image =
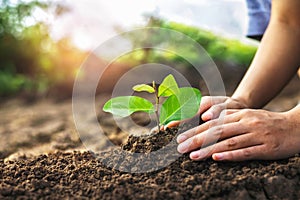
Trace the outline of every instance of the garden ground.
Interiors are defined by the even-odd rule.
[[[121,172],[113,168],[116,166],[105,166],[102,161],[107,157],[118,160],[123,156],[122,161],[126,167],[126,157],[118,150],[100,152],[100,156],[96,157],[83,146],[78,135],[73,121],[71,100],[57,101],[50,99],[39,99],[35,102],[27,102],[21,99],[16,98],[2,101],[0,112],[0,198],[14,199],[18,197],[31,198],[46,198],[50,199],[65,198],[72,198],[125,199],[243,199],[300,199],[300,159],[298,155],[289,159],[277,161],[253,161],[237,163],[227,163],[215,162],[210,159],[200,162],[190,161],[187,155],[183,155],[170,165],[155,172],[137,174]],[[291,108],[297,104],[300,98],[299,79],[295,77],[285,90],[270,104],[265,108],[275,111],[283,111]],[[138,151],[129,145],[125,148],[128,138],[128,134],[117,128],[109,114],[99,113],[98,119],[108,138],[117,145],[123,144],[123,149],[135,152]],[[104,94],[97,97],[98,103],[99,109],[109,97]],[[149,138],[144,141],[153,141]],[[96,146],[98,141],[94,141]],[[143,148],[148,148],[146,144]]]

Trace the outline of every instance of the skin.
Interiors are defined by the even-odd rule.
[[[179,135],[177,139],[179,153],[190,153],[190,158],[194,160],[201,160],[210,157],[218,161],[237,161],[259,159],[265,160],[286,158],[300,152],[300,105],[286,112],[272,112],[260,109],[276,96],[289,81],[297,72],[300,61],[300,1],[296,0],[272,0],[272,11],[270,23],[262,40],[260,46],[250,67],[243,79],[234,93],[231,97],[204,97],[199,108],[199,114],[206,123],[189,130]],[[165,127],[170,127],[178,125],[181,122],[172,122]]]

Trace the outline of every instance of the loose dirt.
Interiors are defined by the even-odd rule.
[[[129,173],[121,172],[112,167],[108,167],[104,165],[105,159],[112,159],[114,164],[131,166],[123,152],[119,150],[103,152],[99,155],[88,152],[82,153],[78,152],[66,153],[60,152],[12,161],[5,162],[0,159],[0,199],[35,199],[39,198],[48,199],[58,199],[62,198],[67,199],[116,199],[300,199],[300,193],[299,189],[300,185],[299,179],[300,175],[300,157],[296,156],[289,159],[277,161],[257,161],[234,163],[215,162],[210,159],[199,162],[191,161],[186,154],[182,156],[170,165],[156,171],[148,173]],[[122,147],[134,152],[148,151],[150,147],[146,145],[142,148],[135,148],[139,145],[128,147],[131,145],[131,141]],[[152,138],[146,140],[145,143],[152,141]],[[138,165],[147,163],[137,163]]]

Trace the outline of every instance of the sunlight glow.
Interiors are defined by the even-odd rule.
[[[166,0],[162,1],[156,0],[143,1],[137,0],[113,0],[107,1],[101,0],[97,1],[75,0],[65,0],[64,4],[70,7],[71,12],[64,15],[53,21],[53,27],[51,33],[54,38],[58,39],[65,36],[71,37],[75,45],[86,50],[95,48],[104,41],[117,34],[116,27],[124,31],[126,31],[138,26],[144,25],[146,22],[144,15],[146,13],[151,13],[168,20],[175,21],[208,29],[216,32],[229,34],[241,37],[245,31],[246,14],[245,11],[245,2],[241,0],[221,0],[217,1],[203,0]]]

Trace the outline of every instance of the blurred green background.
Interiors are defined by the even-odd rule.
[[[49,33],[49,24],[32,16],[36,9],[41,9],[57,18],[70,10],[58,2],[46,1],[18,1],[2,0],[0,4],[0,97],[8,97],[21,95],[34,96],[47,96],[56,95],[60,92],[64,94],[65,90],[71,92],[73,81],[77,71],[81,64],[90,52],[80,49],[74,45],[68,37],[61,38],[60,40],[54,40]],[[165,20],[154,16],[148,16],[144,26],[159,27],[175,30],[184,33],[198,42],[208,53],[215,62],[223,65],[227,65],[244,68],[248,67],[257,49],[256,45],[249,45],[235,39],[229,39],[200,28]],[[148,49],[133,52],[118,61],[131,65],[148,62],[159,62],[163,59],[177,64],[181,67],[190,67],[182,57],[172,54],[167,54],[162,55]],[[197,59],[198,55],[191,51],[188,46],[181,45],[190,57],[192,59]],[[139,41],[134,38],[129,38],[134,47]],[[148,36],[149,41],[160,36]]]
[[[86,53],[78,49],[72,45],[68,38],[64,38],[58,41],[54,41],[49,34],[49,25],[32,17],[33,13],[37,8],[42,9],[47,12],[51,10],[53,15],[61,15],[68,10],[56,3],[34,1],[26,2],[13,2],[9,0],[2,0],[0,6],[0,96],[6,96],[15,95],[21,92],[29,94],[41,94],[45,93],[51,88],[58,84],[64,83],[68,84],[73,81],[76,70],[80,65],[80,63]],[[31,21],[29,25],[28,21]]]

